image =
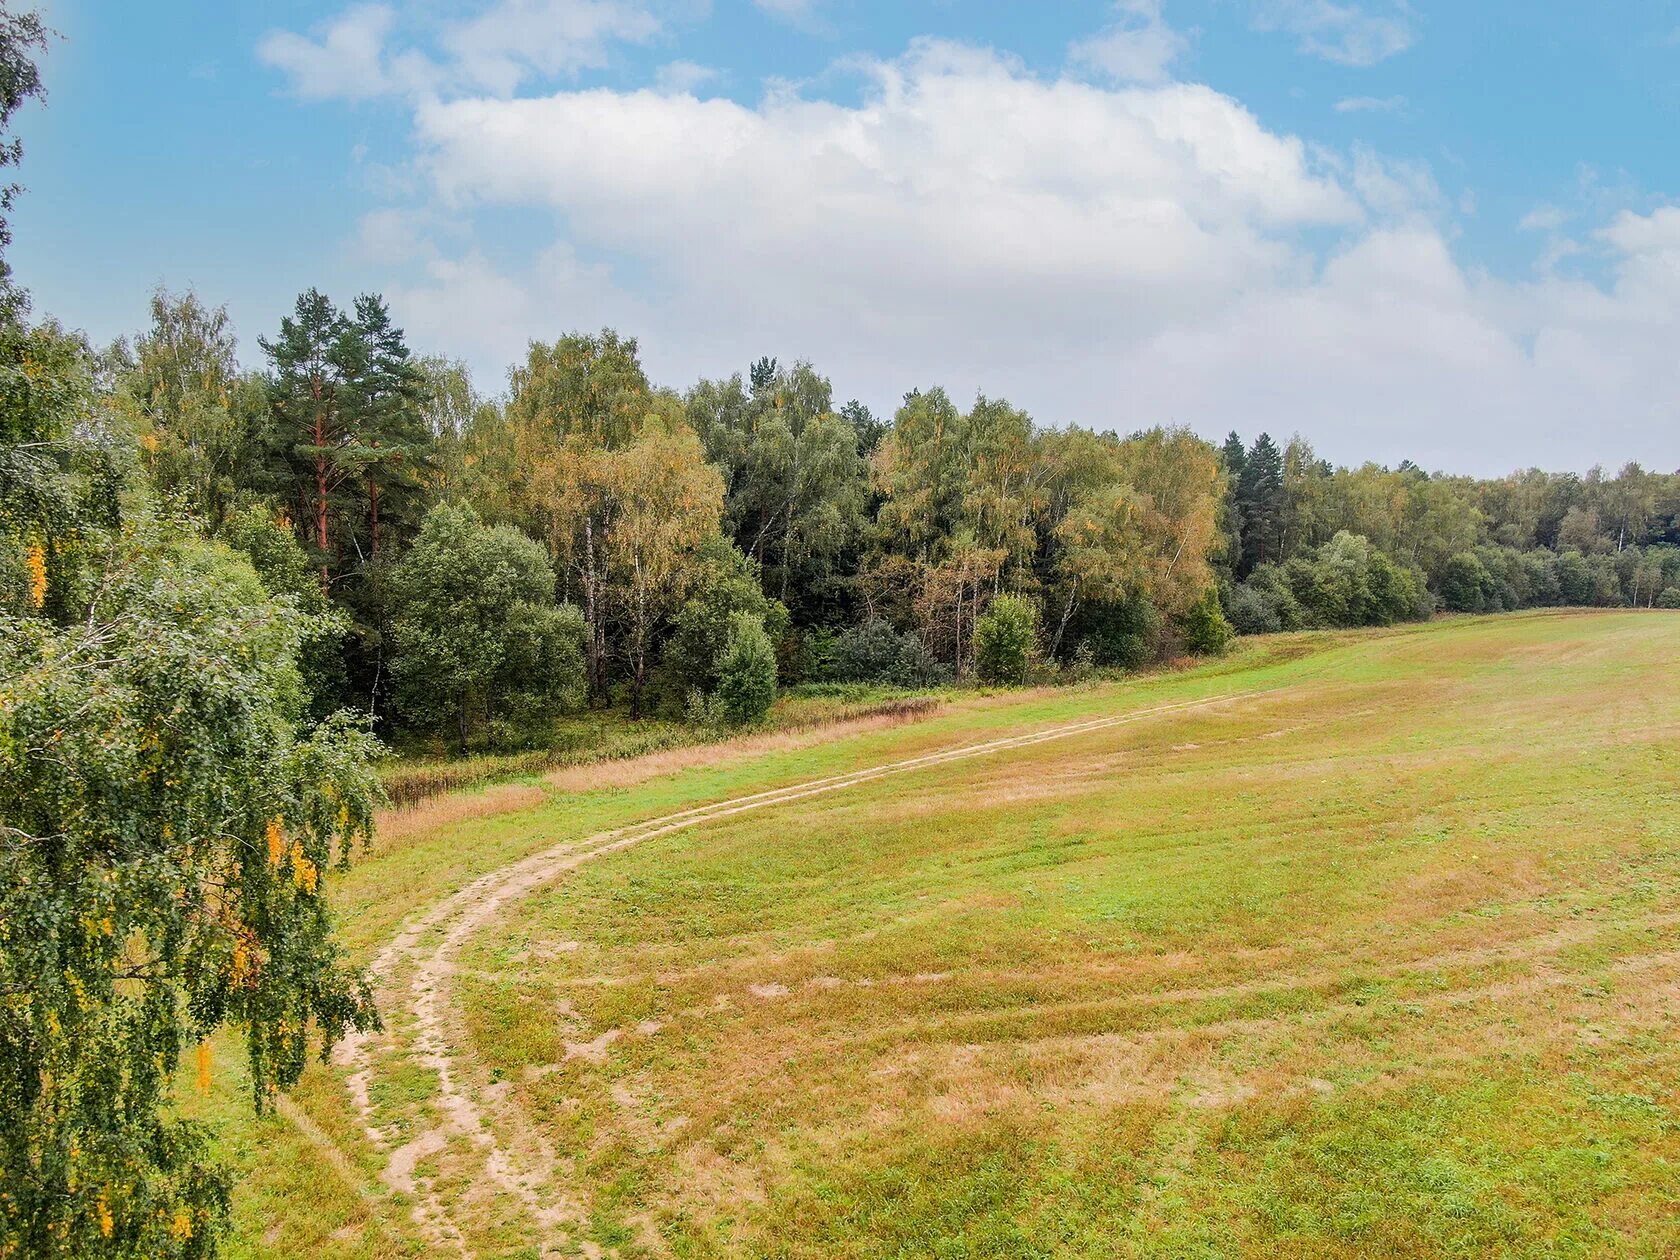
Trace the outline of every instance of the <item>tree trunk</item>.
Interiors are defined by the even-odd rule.
[[[1070,585],[1068,597],[1054,637],[1050,654],[1053,659],[1057,658],[1060,645],[1074,609],[1078,586],[1078,582],[1076,578]]]
[[[593,516],[586,514],[584,521],[585,542],[583,583],[584,587],[586,632],[586,659],[589,693],[592,701],[600,702],[604,697],[598,581],[595,566]]]
[[[370,469],[368,478],[370,502],[370,556],[377,561],[380,539],[379,498],[379,487],[376,478]]]
[[[325,413],[322,403],[322,389],[320,377],[312,377],[311,389],[315,404],[313,433],[316,450],[314,465],[316,486],[315,521],[316,543],[322,557],[320,577],[323,592],[329,587],[330,579],[327,561],[328,549],[328,497],[325,420]]]

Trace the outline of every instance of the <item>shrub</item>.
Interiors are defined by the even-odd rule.
[[[696,687],[688,691],[684,707],[684,720],[691,726],[707,731],[716,730],[727,723],[719,696],[707,694]]]
[[[775,652],[762,621],[749,613],[735,613],[732,618],[726,649],[720,662],[716,698],[725,717],[736,726],[754,724],[764,719],[775,699],[777,674]]]
[[[553,604],[554,574],[543,546],[513,528],[484,526],[471,507],[442,504],[429,511],[416,541],[391,574],[395,697],[399,715],[412,729],[440,734],[452,729],[462,744],[513,745],[534,732],[557,710],[580,702],[584,675],[582,618],[577,609]]]
[[[1282,623],[1277,608],[1262,592],[1247,584],[1232,586],[1224,598],[1224,612],[1235,633],[1246,635],[1273,633],[1282,629]]]
[[[882,682],[904,687],[927,685],[937,679],[939,670],[918,638],[910,634],[901,634],[884,620],[872,619],[843,632],[833,640],[829,650],[829,671],[834,680],[852,682]]]
[[[1487,611],[1491,602],[1494,611],[1500,606],[1496,598],[1491,600],[1493,581],[1491,574],[1477,555],[1467,552],[1454,555],[1443,568],[1439,581],[1439,592],[1444,606],[1451,611],[1468,613]]]
[[[1680,609],[1680,586],[1671,586],[1664,590],[1654,602],[1654,608],[1670,610]]]
[[[1218,655],[1223,653],[1229,645],[1234,631],[1221,610],[1217,589],[1210,587],[1185,615],[1183,625],[1185,644],[1189,651],[1198,655]]]
[[[1307,616],[1289,582],[1288,575],[1282,567],[1264,563],[1253,570],[1245,585],[1257,594],[1277,619],[1279,629],[1287,631],[1300,629],[1307,625]]]
[[[774,642],[786,636],[788,616],[784,605],[763,595],[756,565],[727,540],[715,539],[707,544],[701,556],[693,588],[695,592],[676,615],[672,633],[661,660],[666,682],[679,698],[695,688],[710,695],[719,683],[735,615],[745,613],[755,617]]]
[[[1070,626],[1070,640],[1087,648],[1095,665],[1132,670],[1141,669],[1160,659],[1163,653],[1163,627],[1160,612],[1144,598],[1135,597],[1111,602],[1094,602],[1083,609]]]
[[[975,624],[975,664],[977,677],[983,682],[1016,685],[1024,684],[1035,648],[1038,625],[1038,611],[1035,604],[1020,596],[1004,595],[993,600],[986,613]]]

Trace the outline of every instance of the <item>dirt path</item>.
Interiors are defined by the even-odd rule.
[[[531,1170],[523,1169],[495,1135],[479,1103],[461,1083],[445,1027],[456,960],[463,946],[503,909],[586,862],[686,828],[861,785],[889,776],[1099,731],[1160,716],[1234,703],[1268,693],[1253,690],[1165,705],[1008,736],[695,807],[560,844],[477,879],[408,924],[373,960],[372,971],[387,993],[386,1012],[393,1029],[376,1037],[358,1036],[341,1043],[335,1059],[349,1071],[347,1084],[369,1139],[388,1156],[383,1178],[392,1190],[413,1196],[415,1220],[437,1250],[474,1255],[433,1180],[419,1172],[420,1163],[461,1140],[478,1149],[493,1189],[522,1204],[542,1248],[569,1243],[588,1255],[599,1254],[591,1243],[567,1236],[585,1220],[582,1201],[540,1192]],[[376,1056],[401,1052],[391,1001],[404,991],[395,985],[398,972],[409,972],[402,1012],[411,1062],[437,1073],[437,1123],[410,1133],[401,1143],[379,1126],[371,1094]]]

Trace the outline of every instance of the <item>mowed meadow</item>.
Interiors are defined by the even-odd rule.
[[[333,888],[344,936],[381,974],[385,1032],[311,1072],[275,1115],[252,1121],[231,1042],[195,1108],[217,1119],[238,1174],[236,1254],[704,1257],[1676,1255],[1680,1234],[1680,614],[1604,611],[1458,619],[1401,629],[1252,639],[1222,662],[1125,683],[964,699],[914,724],[870,723],[563,774],[439,800],[399,821]]]

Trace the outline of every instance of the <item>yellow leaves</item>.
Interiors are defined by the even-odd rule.
[[[110,1209],[108,1187],[102,1187],[97,1202],[97,1213],[100,1231],[103,1237],[108,1239],[112,1237],[114,1232],[114,1219]]]
[[[208,1040],[201,1040],[195,1050],[196,1076],[196,1086],[199,1093],[206,1093],[210,1090],[212,1067],[212,1050]]]
[[[244,937],[235,941],[232,953],[230,976],[230,983],[234,989],[245,989],[254,980],[256,972],[252,953],[248,944]]]
[[[47,590],[47,578],[44,548],[38,543],[31,543],[26,553],[25,561],[29,579],[31,604],[38,609],[43,607]]]
[[[150,453],[154,453],[157,449],[159,445],[159,441],[157,437],[154,433],[148,432],[141,436],[140,443],[144,450]]]
[[[283,828],[284,822],[283,816],[277,815],[267,823],[266,840],[269,868],[278,872],[289,858],[292,869],[292,881],[295,887],[310,893],[315,892],[319,878],[319,866],[304,853],[301,843],[294,841],[288,845]]]
[[[176,1211],[170,1225],[170,1235],[178,1240],[185,1241],[193,1236],[193,1228],[192,1215],[186,1207],[180,1207]]]
[[[319,872],[315,863],[305,855],[300,844],[294,844],[292,848],[293,876],[294,886],[310,893],[315,893]]]

